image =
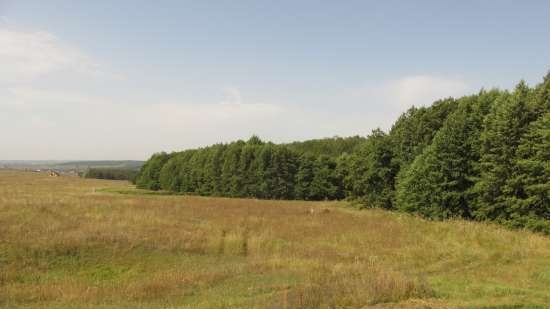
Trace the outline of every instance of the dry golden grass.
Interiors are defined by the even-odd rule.
[[[44,174],[0,171],[0,308],[322,308],[548,308],[550,303],[550,238],[522,231],[510,231],[496,226],[462,221],[432,222],[402,214],[374,210],[358,211],[348,208],[344,202],[312,202],[268,201],[143,194],[124,182],[80,179],[75,177],[49,177]]]

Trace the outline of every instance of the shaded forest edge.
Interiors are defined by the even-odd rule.
[[[135,169],[109,168],[90,168],[82,173],[82,177],[87,178],[97,179],[116,180],[127,180],[135,183],[137,175],[139,171]]]
[[[136,178],[137,188],[189,193],[208,196],[245,197],[268,199],[328,200],[347,199],[363,207],[375,207],[412,213],[434,219],[458,218],[494,221],[509,227],[524,228],[550,234],[550,72],[539,85],[530,88],[523,80],[511,91],[494,89],[463,97],[438,100],[428,107],[412,107],[400,116],[387,133],[377,128],[367,137],[330,138],[284,144],[266,142],[255,136],[246,141],[240,141],[178,152],[154,154],[143,166]]]

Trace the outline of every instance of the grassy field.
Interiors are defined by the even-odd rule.
[[[71,177],[50,178],[44,174],[0,171],[0,308],[272,308],[550,308],[550,238],[522,231],[510,231],[491,225],[460,221],[432,222],[402,214],[373,210],[359,211],[348,208],[344,202],[312,202],[266,201],[148,194],[135,190],[125,182],[82,179]]]

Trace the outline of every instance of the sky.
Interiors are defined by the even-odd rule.
[[[550,68],[550,1],[467,0],[463,1],[311,1],[307,0],[255,1],[181,1],[99,0],[89,1],[59,0],[0,0],[0,160],[72,160],[145,159],[155,152],[179,150],[247,138],[255,133],[265,140],[280,142],[335,136],[367,135],[375,128],[389,129],[398,116],[411,106],[427,106],[437,99],[450,96],[457,97],[496,87],[510,90],[521,78],[531,85],[539,83]]]

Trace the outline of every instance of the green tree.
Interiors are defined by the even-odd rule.
[[[241,195],[248,197],[255,197],[258,190],[258,181],[259,183],[258,174],[258,166],[256,158],[258,156],[259,150],[263,147],[263,143],[257,136],[253,136],[252,138],[248,140],[246,144],[242,149],[240,157],[240,168],[242,175],[242,182]]]
[[[192,150],[188,150],[183,153],[179,163],[177,171],[178,175],[178,182],[180,186],[179,191],[181,192],[190,193],[195,192],[196,188],[195,181],[193,174],[193,168],[192,163],[193,157],[197,155],[198,150],[194,149]]]
[[[289,144],[285,144],[290,150],[300,155],[307,154],[316,157],[324,155],[335,158],[345,153],[351,154],[365,141],[364,137],[357,136],[347,137],[346,138],[335,136],[335,137],[319,139],[310,140],[299,142],[294,142]]]
[[[299,167],[295,177],[295,188],[294,192],[297,199],[306,200],[312,200],[311,185],[315,175],[315,156],[307,154],[303,154],[299,159]]]
[[[392,209],[392,202],[395,189],[395,178],[398,171],[398,167],[393,159],[392,144],[389,136],[382,131],[378,129],[373,131],[366,141],[350,160],[350,173],[349,177],[350,181],[349,186],[351,190],[351,197],[361,202],[366,207],[379,207],[388,209]]]
[[[205,168],[206,170],[206,174],[205,176],[209,184],[209,189],[210,195],[215,195],[219,196],[223,194],[222,175],[222,169],[224,161],[224,154],[226,150],[226,145],[222,144],[216,144],[210,148],[209,159]]]
[[[389,133],[393,149],[394,163],[401,169],[405,169],[417,156],[423,152],[424,148],[428,146],[437,132],[442,126],[445,120],[457,107],[457,100],[450,98],[434,102],[431,106],[418,108],[413,107],[399,117],[399,118],[393,126]]]
[[[448,117],[443,126],[435,136],[431,145],[427,147],[421,155],[417,156],[411,165],[399,178],[397,189],[397,205],[400,210],[417,213],[426,217],[440,219],[454,217],[471,218],[471,208],[475,201],[472,190],[479,173],[476,163],[480,157],[478,140],[482,129],[484,115],[488,109],[486,97],[493,98],[491,94],[482,93],[478,96],[474,96],[461,99],[460,104],[456,111]]]
[[[326,155],[322,155],[315,160],[313,178],[310,184],[310,199],[315,200],[330,200],[342,198],[341,184],[341,180],[336,170],[336,162]]]
[[[521,138],[527,130],[529,124],[533,119],[534,112],[530,107],[532,92],[522,81],[516,88],[513,94],[500,96],[485,121],[485,127],[481,137],[481,157],[480,162],[481,176],[479,182],[475,185],[478,196],[477,208],[474,213],[476,218],[483,220],[507,221],[510,217],[509,199],[514,193],[512,188],[508,186],[507,181],[512,176],[515,164],[517,148]]]
[[[537,86],[535,93],[534,105],[534,110],[537,115],[541,115],[550,110],[550,72],[548,72],[544,79],[542,83]]]
[[[273,176],[271,197],[277,199],[293,199],[294,181],[294,175],[296,174],[298,157],[285,146],[275,146],[273,150],[271,166],[272,171],[271,172]]]
[[[526,135],[522,137],[521,142],[517,151],[517,158],[513,175],[508,181],[508,187],[515,188],[513,195],[507,199],[510,205],[511,219],[511,224],[518,226],[526,226],[532,229],[545,232],[550,234],[550,117],[550,111],[547,112],[529,126],[529,130]]]
[[[164,190],[175,192],[180,191],[180,178],[178,177],[179,171],[181,164],[182,153],[178,153],[172,155],[163,166],[160,171],[159,176],[159,180],[160,188]]]
[[[143,166],[140,172],[136,178],[136,184],[138,188],[141,188],[153,190],[158,190],[161,188],[159,178],[160,172],[164,164],[167,162],[170,157],[167,153],[163,152],[153,155]]]
[[[228,145],[226,150],[224,153],[224,162],[222,166],[221,174],[222,186],[222,195],[232,197],[240,197],[242,193],[241,191],[242,185],[243,176],[242,172],[240,168],[240,158],[242,149],[245,144],[245,141],[238,141],[232,143]]]

